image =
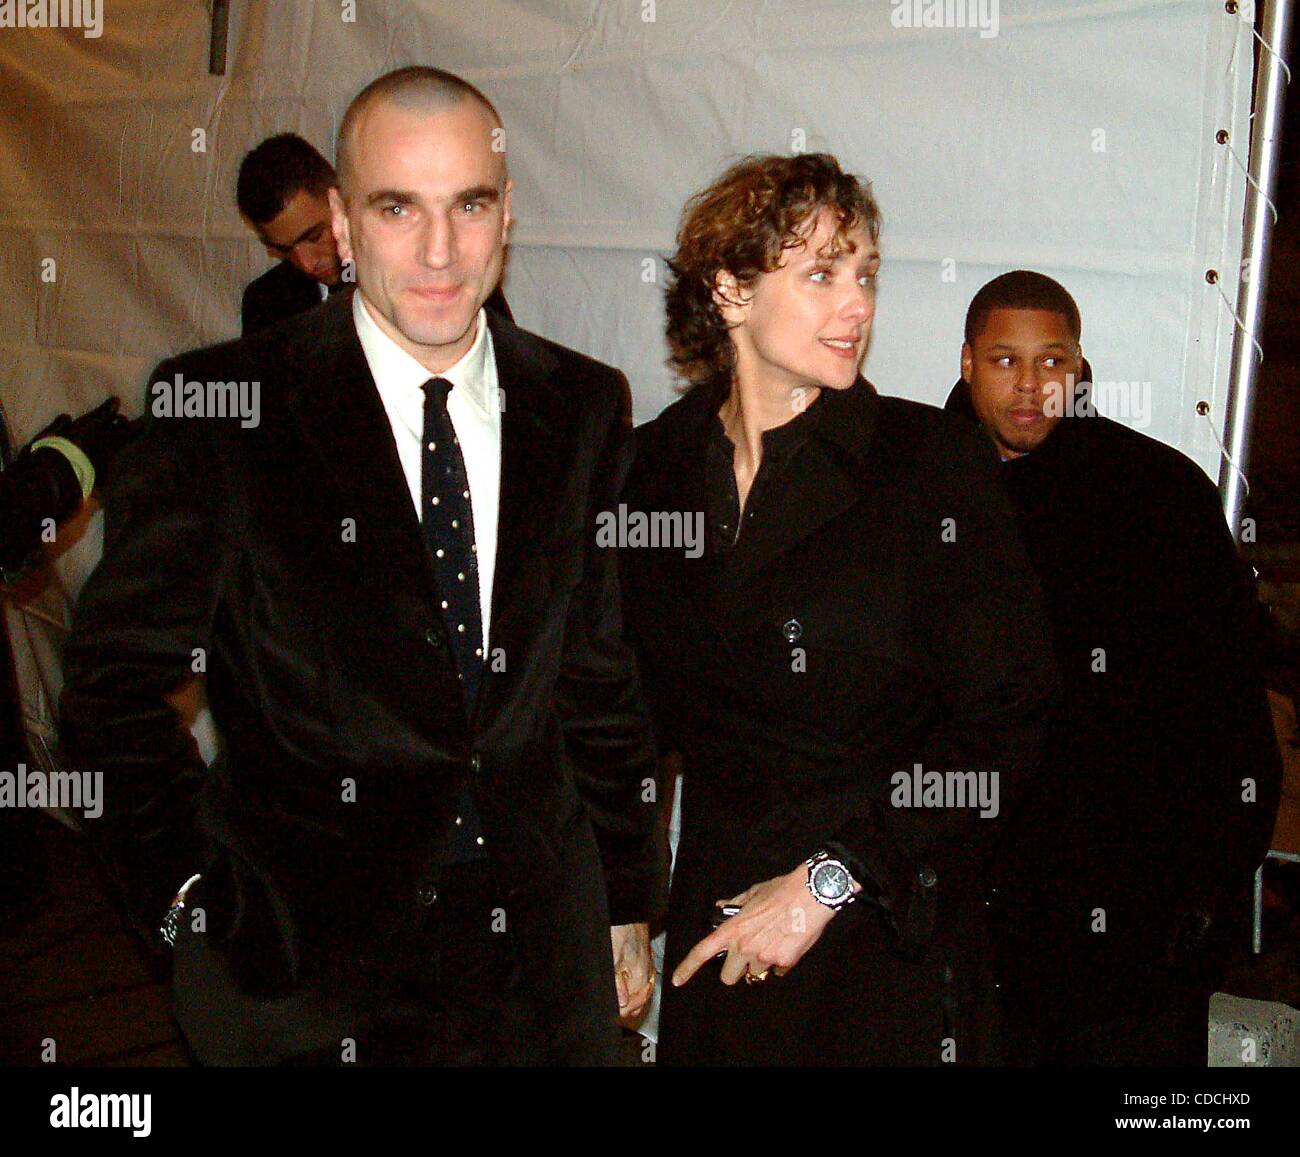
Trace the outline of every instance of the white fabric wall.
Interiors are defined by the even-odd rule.
[[[662,337],[661,284],[681,202],[730,160],[747,152],[827,149],[872,181],[884,214],[882,285],[867,372],[881,391],[940,403],[957,374],[963,312],[974,291],[995,273],[1028,265],[1060,278],[1077,297],[1084,317],[1084,347],[1098,379],[1151,382],[1150,434],[1181,448],[1217,477],[1217,447],[1194,403],[1206,399],[1221,429],[1233,318],[1204,270],[1225,270],[1224,289],[1235,300],[1245,177],[1213,136],[1222,127],[1245,156],[1252,60],[1250,28],[1216,0],[1001,0],[995,37],[971,28],[897,28],[887,0],[233,0],[227,76],[207,74],[208,14],[204,0],[106,0],[103,35],[91,40],[75,30],[0,29],[0,279],[0,396],[16,439],[24,440],[59,410],[81,411],[113,391],[138,413],[149,368],[163,355],[236,334],[241,287],[269,263],[238,218],[232,197],[240,157],[266,134],[296,130],[330,154],[334,127],[351,95],[380,72],[409,63],[437,64],[470,78],[495,100],[505,119],[518,222],[506,292],[521,324],[624,368],[633,385],[638,419],[651,418],[672,396]],[[95,528],[58,565],[74,591],[97,551]],[[45,714],[58,674],[33,660],[38,672],[31,710]],[[42,283],[41,261],[53,257],[58,280]],[[204,130],[206,151],[192,151],[195,129]]]

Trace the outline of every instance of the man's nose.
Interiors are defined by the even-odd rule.
[[[337,258],[337,252],[331,233],[325,240],[314,242],[304,242],[295,247],[295,255],[300,263],[309,268],[324,264],[331,263]]]
[[[419,256],[422,263],[433,268],[444,268],[451,265],[455,259],[456,249],[454,232],[449,221],[437,215],[432,215],[422,239]]]
[[[1038,365],[1031,363],[1023,368],[1016,378],[1015,387],[1018,392],[1029,394],[1036,394],[1040,391],[1042,383]]]

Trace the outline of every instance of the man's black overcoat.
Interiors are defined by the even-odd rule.
[[[621,641],[616,555],[595,546],[596,513],[611,506],[626,470],[630,426],[626,383],[618,372],[488,315],[502,393],[502,482],[488,659],[472,719],[467,721],[433,571],[387,418],[354,327],[350,292],[251,338],[164,361],[151,380],[260,382],[259,424],[245,428],[238,418],[157,418],[121,460],[108,501],[104,559],[84,589],[67,649],[62,731],[79,769],[104,773],[105,807],[93,831],[117,868],[134,920],[145,934],[158,925],[173,893],[192,872],[204,873],[193,898],[209,919],[202,950],[217,955],[236,992],[185,995],[192,1020],[210,1013],[215,1023],[182,1025],[218,1059],[249,1059],[218,1020],[218,1008],[247,1007],[250,993],[272,1003],[324,984],[359,1000],[425,916],[467,777],[545,1038],[542,1060],[610,1060],[616,1005],[608,926],[649,917],[660,881],[651,794],[655,760],[633,658]],[[225,750],[208,772],[163,697],[199,669]]]

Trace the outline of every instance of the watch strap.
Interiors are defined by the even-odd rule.
[[[169,947],[174,948],[176,936],[179,926],[182,913],[186,906],[187,895],[191,887],[201,878],[201,874],[195,873],[183,885],[171,902],[163,921],[158,931],[161,938]]]

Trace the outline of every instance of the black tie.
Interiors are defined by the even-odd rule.
[[[472,716],[484,662],[479,582],[469,484],[463,456],[447,410],[447,399],[453,383],[434,377],[425,383],[424,428],[421,479],[422,524],[440,593],[440,606],[457,664],[467,718]],[[483,857],[479,823],[468,789],[463,793],[451,857],[454,863]]]

